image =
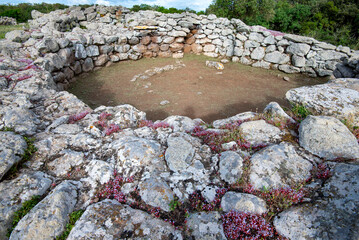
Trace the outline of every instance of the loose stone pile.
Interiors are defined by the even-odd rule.
[[[17,23],[16,19],[14,18],[3,16],[1,16],[0,19],[0,25],[16,25]]]
[[[290,239],[356,239],[359,235],[359,222],[357,216],[359,209],[359,146],[356,138],[339,119],[357,125],[359,121],[359,79],[340,78],[323,85],[293,89],[286,94],[288,100],[307,106],[316,116],[309,116],[300,123],[288,116],[278,104],[271,102],[265,110],[266,118],[257,113],[249,112],[213,122],[211,129],[199,119],[193,119],[183,116],[172,116],[154,123],[146,121],[146,114],[129,105],[110,107],[102,106],[93,110],[73,95],[63,90],[75,75],[107,64],[127,59],[136,60],[142,57],[168,56],[179,57],[185,52],[203,53],[209,56],[225,56],[257,66],[277,68],[287,72],[306,72],[313,75],[358,76],[358,52],[345,47],[337,47],[309,38],[278,33],[259,27],[249,27],[237,19],[230,20],[213,16],[198,16],[188,13],[167,15],[155,12],[130,13],[125,8],[96,6],[82,10],[76,7],[44,15],[34,10],[30,31],[14,31],[7,34],[5,40],[0,41],[0,129],[13,131],[0,131],[0,239],[4,239],[15,213],[25,201],[36,195],[45,197],[17,224],[9,239],[53,239],[62,234],[72,211],[80,209],[86,210],[69,235],[68,239],[135,239],[144,238],[182,239],[191,237],[201,239],[224,239],[230,237],[224,215],[234,210],[251,214],[271,214],[273,207],[265,194],[280,192],[292,193],[291,187],[304,184],[303,191],[309,192],[304,199],[299,195],[298,205],[279,211],[272,216],[273,238],[279,234]],[[28,147],[24,136],[34,137],[37,151],[14,176],[7,175],[8,171],[21,160]],[[233,141],[225,141],[215,149],[209,135],[216,139],[231,131],[239,137]],[[157,30],[130,30],[137,25],[159,26]],[[189,211],[173,218],[187,202],[192,203]],[[315,169],[323,169],[323,162],[329,167],[331,173],[325,171],[315,174]],[[109,187],[115,171],[117,178],[115,186]],[[103,200],[100,193],[107,192],[112,199]],[[289,123],[300,126],[298,130],[288,127]],[[203,203],[193,201],[199,198]]]

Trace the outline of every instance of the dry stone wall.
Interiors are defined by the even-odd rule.
[[[240,113],[229,118],[214,121],[211,129],[200,119],[191,119],[185,116],[171,116],[161,121],[151,122],[146,120],[146,114],[130,105],[104,106],[92,109],[73,95],[61,90],[69,84],[75,75],[122,60],[137,60],[143,57],[181,57],[187,52],[223,57],[260,67],[275,68],[289,72],[302,72],[322,76],[326,75],[358,77],[357,52],[345,47],[337,47],[304,37],[283,34],[258,27],[249,27],[239,20],[230,20],[208,16],[198,16],[188,13],[168,15],[155,12],[130,13],[126,8],[96,6],[85,9],[74,7],[44,15],[34,10],[30,31],[10,31],[0,43],[0,150],[0,240],[5,239],[16,212],[24,202],[36,195],[44,197],[13,229],[9,239],[55,239],[65,231],[70,212],[81,209],[85,211],[70,233],[68,239],[157,239],[236,239],[237,234],[253,234],[245,237],[278,238],[278,233],[289,239],[357,239],[359,232],[358,212],[359,208],[359,154],[358,133],[346,126],[359,126],[359,78],[336,78],[326,84],[292,89],[285,94],[288,100],[305,106],[315,113],[301,122],[290,116],[276,103],[272,102],[264,110],[264,115],[252,112]],[[29,149],[28,137],[34,137],[37,151],[28,161],[22,164],[23,156]],[[269,223],[255,214],[262,213],[272,215],[271,211],[278,211]],[[285,201],[275,205],[271,199],[279,195]],[[22,166],[15,175],[8,175],[15,165]],[[181,202],[201,205],[185,209]],[[217,139],[222,133],[234,141]],[[244,216],[252,224],[241,224]],[[299,204],[283,210],[290,202]],[[263,186],[271,191],[262,193]]]
[[[74,76],[83,72],[88,72],[97,67],[101,67],[111,62],[116,62],[126,60],[137,60],[143,57],[168,57],[181,58],[186,53],[202,54],[212,57],[223,57],[255,67],[278,69],[287,73],[305,73],[311,76],[329,76],[351,78],[359,78],[359,51],[354,51],[347,47],[333,45],[318,41],[312,38],[272,31],[260,26],[248,26],[238,19],[229,20],[224,18],[218,18],[214,15],[200,16],[191,13],[173,14],[164,14],[152,11],[129,12],[127,8],[95,6],[84,9],[74,7],[64,10],[59,10],[45,15],[35,11],[31,12],[34,19],[30,21],[31,28],[29,32],[17,31],[9,33],[5,37],[10,41],[23,43],[21,50],[36,60],[35,64],[43,67],[53,75],[59,89],[65,88]],[[10,47],[20,48],[12,44]],[[137,26],[148,26],[141,28]]]

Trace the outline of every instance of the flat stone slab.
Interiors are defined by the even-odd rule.
[[[105,200],[101,202],[93,205],[88,208],[77,222],[67,238],[68,240],[89,239],[97,240],[110,239],[154,239],[152,238],[161,239],[182,239],[181,233],[179,231],[175,230],[173,226],[140,210],[136,210],[128,206],[120,204],[115,200]]]
[[[321,116],[308,116],[301,124],[299,130],[299,142],[301,146],[310,152],[320,157],[330,160],[340,159],[359,160],[359,146],[358,141],[355,137],[341,121],[333,117]]]

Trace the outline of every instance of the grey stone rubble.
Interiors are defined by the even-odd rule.
[[[148,212],[134,207],[136,200],[130,193],[137,193],[143,203],[168,213],[175,201],[187,201],[193,192],[200,192],[208,202],[216,201],[216,193],[223,185],[234,184],[246,179],[255,189],[287,187],[304,182],[321,162],[328,163],[333,176],[326,181],[318,179],[305,187],[315,192],[304,203],[294,206],[275,216],[273,223],[279,233],[290,239],[358,239],[359,225],[357,219],[358,205],[358,141],[340,120],[355,124],[359,123],[359,81],[358,52],[345,47],[326,44],[311,38],[274,32],[259,26],[248,26],[238,19],[231,20],[210,16],[198,16],[190,13],[166,14],[150,11],[131,12],[121,7],[94,6],[84,9],[75,7],[46,14],[33,11],[29,31],[20,30],[8,33],[5,40],[0,40],[0,129],[12,128],[13,132],[0,131],[0,240],[5,239],[15,213],[25,201],[36,195],[45,197],[19,222],[9,239],[53,239],[62,234],[72,211],[81,209],[86,210],[69,235],[69,239],[141,239],[183,239],[187,238],[206,239],[225,239],[221,215],[232,210],[265,213],[269,209],[264,200],[255,195],[238,191],[228,191],[222,199],[222,209],[212,212],[192,212],[187,216],[186,231],[181,230]],[[63,90],[67,87],[74,76],[118,61],[139,59],[143,57],[180,57],[189,52],[215,57],[219,56],[255,66],[281,69],[285,71],[307,73],[314,76],[332,75],[337,78],[323,85],[291,89],[286,95],[288,100],[306,106],[318,115],[309,117],[300,123],[299,135],[260,119],[260,113],[247,112],[213,122],[208,132],[222,133],[226,125],[241,123],[242,137],[252,146],[261,145],[263,149],[237,150],[238,144],[234,141],[222,145],[224,152],[217,154],[198,138],[187,134],[203,123],[202,119],[193,119],[183,116],[171,116],[156,123],[160,127],[146,126],[139,127],[146,119],[146,114],[130,105],[90,108],[75,96]],[[123,185],[121,191],[128,196],[126,203],[99,199],[97,194],[112,177],[115,169],[120,176],[134,180]],[[34,138],[37,151],[13,178],[4,177],[11,167],[21,160],[27,147],[24,136]],[[270,103],[263,113],[272,119],[299,124],[276,103]],[[109,126],[119,126],[120,130],[109,135],[100,125],[99,119]],[[141,25],[156,26],[149,28],[134,28]],[[103,113],[112,114],[107,119]],[[287,140],[295,138],[299,142]]]
[[[0,19],[0,25],[17,25],[17,23],[16,19],[11,17],[1,16]]]

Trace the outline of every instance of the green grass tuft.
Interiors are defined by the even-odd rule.
[[[8,229],[7,237],[11,237],[10,236],[12,232],[15,228],[20,220],[34,207],[42,200],[41,196],[34,195],[31,199],[24,202],[23,203],[21,208],[17,211],[14,214],[13,220],[11,228]]]
[[[296,104],[292,104],[292,108],[291,110],[295,116],[295,117],[299,119],[299,121],[303,120],[308,116],[312,114],[310,110],[303,105]]]
[[[0,25],[0,39],[4,39],[5,38],[5,34],[8,32],[15,30],[21,30],[23,29],[23,25]]]
[[[84,212],[84,210],[79,210],[71,213],[69,217],[70,217],[69,222],[66,226],[66,228],[62,235],[61,235],[57,237],[56,236],[56,240],[65,240],[67,238],[75,224],[77,220],[81,217]]]

